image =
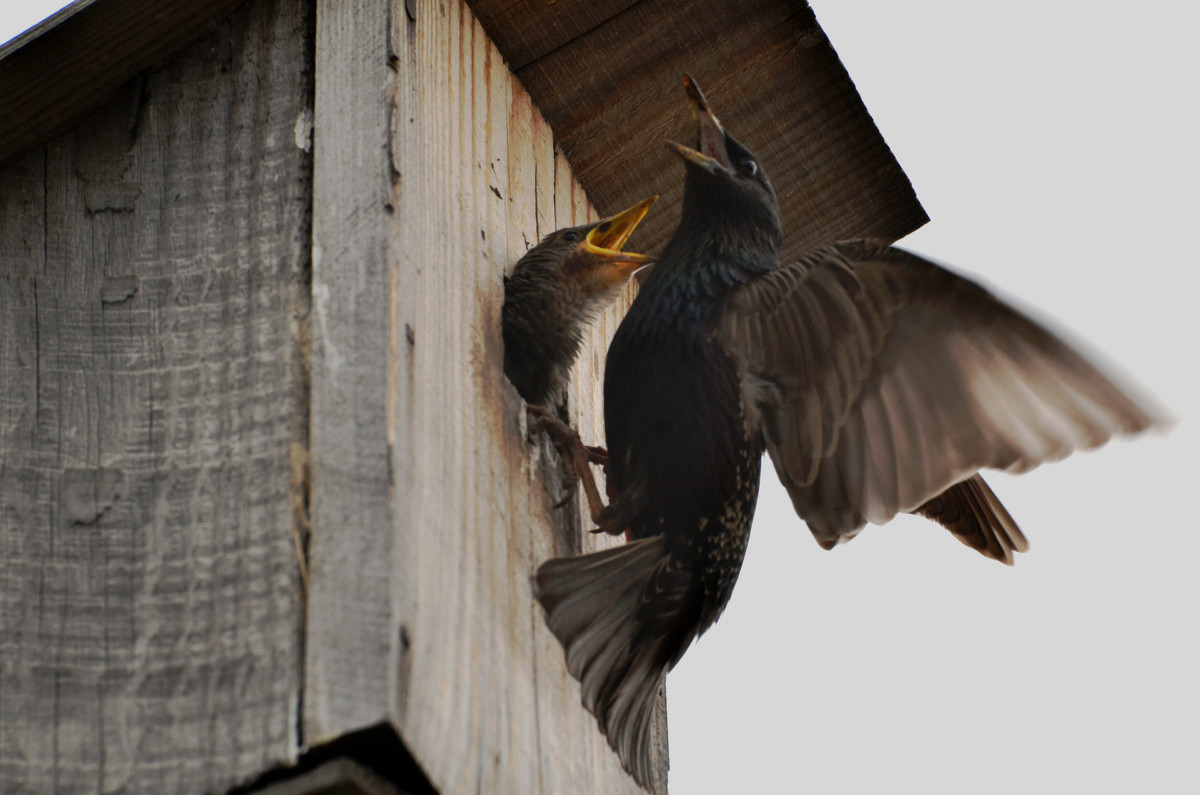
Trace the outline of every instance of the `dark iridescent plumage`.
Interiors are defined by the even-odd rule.
[[[873,240],[830,244],[782,267],[777,263],[781,234],[775,196],[756,158],[723,130],[693,83],[685,80],[699,127],[698,151],[672,145],[688,164],[681,223],[615,336],[606,362],[605,411],[611,487],[618,496],[601,519],[608,532],[629,531],[634,541],[620,548],[544,564],[537,573],[538,594],[549,625],[566,649],[568,669],[581,681],[584,702],[634,777],[645,785],[649,776],[649,726],[656,692],[693,639],[715,622],[729,599],[741,566],[757,494],[761,453],[768,452],[797,512],[826,549],[851,538],[867,523],[884,524],[901,511],[923,515],[945,524],[961,541],[1006,564],[1027,542],[977,471],[986,467],[1019,471],[1151,426],[1151,414],[1056,336],[971,282],[914,255]]]

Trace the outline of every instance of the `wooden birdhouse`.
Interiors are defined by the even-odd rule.
[[[691,134],[681,75],[693,74],[739,137],[766,162],[781,200],[789,258],[818,242],[854,236],[901,237],[926,218],[809,8],[782,0],[740,2],[433,0],[82,0],[0,50],[0,790],[7,792],[383,792],[500,793],[639,792],[597,729],[531,594],[530,573],[546,558],[596,547],[575,500],[562,507],[558,462],[548,444],[527,438],[521,400],[503,376],[499,321],[505,271],[543,234],[663,194],[630,246],[654,254],[677,222],[683,171],[661,141]],[[633,289],[594,326],[569,390],[568,411],[586,443],[603,443],[600,389],[605,348]],[[666,720],[659,735],[658,790],[666,791]]]

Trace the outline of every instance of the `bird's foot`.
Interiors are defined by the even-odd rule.
[[[628,521],[622,517],[614,504],[610,504],[598,516],[593,518],[598,526],[590,531],[593,535],[602,533],[614,536],[624,536],[627,542],[631,540]]]
[[[603,454],[603,461],[607,463],[607,452],[600,448],[585,446],[576,431],[549,409],[543,406],[531,404],[527,406],[531,431],[545,431],[558,451],[562,461],[565,496],[555,507],[560,507],[568,502],[574,495],[577,484],[582,484],[593,522],[597,522],[605,509],[589,465],[595,455]]]
[[[607,449],[601,446],[592,446],[588,445],[584,447],[589,462],[602,467],[607,468],[609,457]]]
[[[606,448],[598,446],[585,446],[589,462],[595,465],[600,466],[604,477],[605,487],[605,492],[611,506],[617,499],[618,494],[609,477],[609,455]]]

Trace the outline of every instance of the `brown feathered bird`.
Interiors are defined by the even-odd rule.
[[[504,372],[527,403],[555,408],[564,399],[571,366],[579,352],[587,325],[617,297],[632,275],[653,260],[646,255],[621,250],[657,197],[652,196],[615,215],[590,224],[560,229],[546,236],[519,260],[505,280],[505,299],[502,309],[502,328],[504,344]]]
[[[535,578],[549,627],[564,645],[568,669],[581,683],[583,701],[637,782],[650,780],[649,733],[655,695],[691,642],[718,618],[730,597],[742,563],[758,491],[762,452],[767,452],[798,513],[826,549],[851,538],[867,523],[884,524],[901,512],[919,513],[945,524],[961,541],[1006,564],[1027,545],[1019,529],[977,472],[984,467],[1019,472],[1152,425],[1152,414],[1057,336],[974,283],[915,255],[876,241],[841,242],[812,251],[796,263],[778,264],[782,234],[774,191],[758,159],[724,130],[693,82],[684,80],[699,130],[696,150],[672,144],[687,168],[681,221],[616,334],[607,358],[604,404],[611,484],[617,496],[600,523],[607,532],[629,531],[634,541],[614,549],[544,563]]]
[[[523,255],[505,281],[505,301],[501,309],[505,374],[528,404],[531,429],[546,431],[562,457],[565,481],[569,494],[577,480],[582,483],[593,519],[598,517],[603,505],[587,465],[589,460],[604,461],[603,450],[585,447],[576,433],[555,411],[564,400],[571,367],[579,352],[587,325],[618,296],[634,272],[654,261],[646,255],[621,250],[658,196],[651,196],[619,213],[595,222],[554,231]]]

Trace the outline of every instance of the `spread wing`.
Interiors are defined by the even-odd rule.
[[[796,510],[824,546],[851,538],[866,522],[883,524],[899,512],[938,513],[924,504],[986,467],[1018,472],[1104,442],[1116,434],[1140,432],[1155,422],[1150,412],[1061,339],[977,285],[913,254],[873,241],[851,241],[817,249],[801,261],[761,276],[731,295],[715,330],[720,343],[745,369],[761,413],[761,427],[770,456]],[[980,504],[995,500],[979,481],[958,496]],[[1016,530],[1016,549],[1025,543]]]

